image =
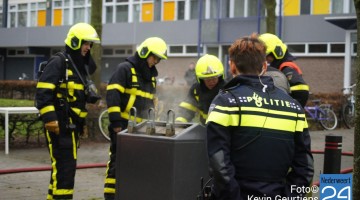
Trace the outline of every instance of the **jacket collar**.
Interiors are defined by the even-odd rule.
[[[264,85],[266,85],[268,90],[271,91],[275,89],[275,87],[272,78],[269,76],[265,76],[247,75],[238,75],[228,82],[224,87],[225,90],[242,85],[246,85],[263,91]]]

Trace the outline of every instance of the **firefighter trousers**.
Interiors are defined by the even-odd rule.
[[[45,131],[45,134],[49,152],[51,161],[51,172],[50,181],[47,198],[48,200],[57,199],[73,199],[74,185],[75,176],[77,159],[77,153],[79,137],[78,138],[79,133],[75,130],[67,130],[65,123],[60,123],[60,132],[58,135],[49,131]]]
[[[109,126],[108,128],[110,135],[111,142],[109,152],[109,161],[107,164],[106,174],[104,186],[104,196],[105,200],[111,200],[115,199],[116,175],[115,173],[116,165],[116,132],[114,132],[112,128]]]

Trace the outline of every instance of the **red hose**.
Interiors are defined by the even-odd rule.
[[[314,154],[324,154],[324,150],[312,150],[311,152]],[[353,156],[353,152],[342,152],[342,155],[347,156]]]
[[[26,172],[44,171],[47,171],[52,169],[52,167],[50,166],[45,166],[41,167],[36,167],[22,168],[8,169],[0,170],[0,175],[3,174],[17,173]],[[77,169],[95,168],[106,167],[106,164],[100,163],[93,163],[89,164],[85,164],[77,165]]]

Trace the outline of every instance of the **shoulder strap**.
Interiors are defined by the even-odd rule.
[[[283,68],[288,67],[289,67],[297,71],[297,74],[298,72],[301,76],[302,75],[302,71],[301,70],[297,64],[293,62],[284,62],[279,66],[279,70],[282,71]]]
[[[70,62],[73,67],[75,71],[78,75],[80,79],[84,86],[86,86],[87,85],[85,80],[83,78],[77,67],[70,56],[69,57],[66,53],[62,52],[61,53],[62,55],[65,59],[67,67],[68,69],[68,64],[69,60]],[[67,79],[67,74],[66,77]]]

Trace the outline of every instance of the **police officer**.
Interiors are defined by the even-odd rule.
[[[206,54],[199,59],[196,64],[195,70],[197,82],[193,84],[189,90],[188,94],[186,99],[180,103],[179,108],[179,117],[176,118],[176,121],[181,122],[191,122],[198,112],[201,124],[205,124],[207,117],[208,110],[212,100],[218,94],[219,90],[223,87],[225,83],[224,78],[224,68],[222,63],[217,57],[212,55]]]
[[[265,46],[254,33],[250,36],[236,40],[229,48],[229,63],[231,71],[235,76],[214,99],[211,105],[207,122],[207,144],[210,170],[213,178],[212,197],[217,200],[264,199],[275,199],[275,196],[280,197],[298,196],[305,195],[291,189],[291,186],[298,187],[308,187],[313,176],[313,159],[310,149],[310,138],[303,107],[286,93],[275,87],[271,77],[262,75],[266,71]]]
[[[143,41],[133,56],[127,58],[125,62],[119,64],[112,76],[107,87],[107,93],[106,98],[110,122],[109,129],[111,141],[110,150],[110,157],[107,168],[104,189],[104,196],[106,200],[110,199],[114,199],[116,182],[115,177],[116,140],[116,133],[127,128],[129,119],[140,122],[145,118],[147,118],[149,108],[154,108],[155,95],[156,89],[156,79],[158,72],[155,66],[157,64],[163,59],[167,59],[167,45],[164,40],[158,37],[151,37]],[[136,107],[137,115],[135,120],[134,118],[134,113],[132,107]]]
[[[43,72],[39,78],[36,89],[36,106],[39,110],[46,129],[45,133],[51,159],[52,167],[48,192],[47,199],[73,199],[73,193],[77,156],[77,150],[79,139],[79,134],[82,133],[87,111],[85,107],[87,98],[86,89],[84,81],[88,73],[91,74],[96,70],[96,66],[90,54],[90,50],[94,42],[98,43],[100,40],[95,30],[91,25],[84,23],[79,23],[74,25],[70,28],[65,41],[65,52],[58,53],[50,58]]]
[[[306,104],[309,97],[309,87],[304,80],[302,76],[302,72],[299,66],[294,62],[295,58],[288,50],[287,47],[276,35],[268,33],[261,34],[258,38],[265,43],[266,47],[266,54],[267,54],[266,58],[268,63],[273,67],[278,69],[283,72],[286,76],[290,85],[291,96],[295,99],[304,107]]]

